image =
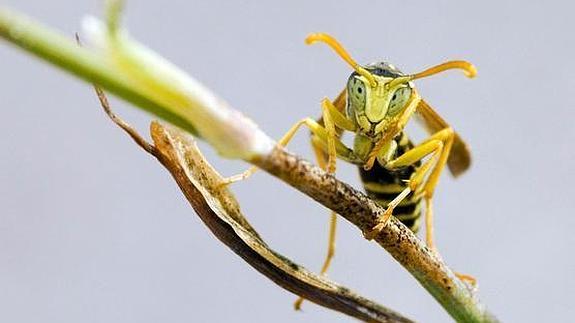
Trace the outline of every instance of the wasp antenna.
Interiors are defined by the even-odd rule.
[[[471,78],[476,77],[477,71],[474,65],[468,62],[464,61],[450,61],[434,66],[423,71],[415,74],[411,75],[411,80],[422,78],[436,74],[447,70],[454,69],[461,69],[467,77]]]
[[[350,55],[340,43],[333,37],[328,34],[324,33],[311,33],[305,38],[305,43],[309,45],[318,42],[322,42],[328,45],[344,60],[357,72],[368,80],[371,86],[375,87],[377,84],[376,80],[372,74],[364,68],[355,62]]]

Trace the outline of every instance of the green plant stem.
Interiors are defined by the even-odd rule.
[[[108,91],[142,109],[183,129],[191,133],[196,134],[195,128],[191,122],[172,112],[166,107],[152,100],[121,73],[111,68],[103,58],[85,48],[78,46],[72,37],[68,38],[47,26],[38,23],[23,15],[9,9],[0,7],[0,36],[13,44],[38,57],[90,83],[97,84]]]

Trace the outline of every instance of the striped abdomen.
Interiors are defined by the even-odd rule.
[[[387,207],[388,203],[394,199],[403,189],[407,187],[407,182],[415,171],[420,165],[420,161],[414,164],[397,170],[391,171],[384,168],[377,161],[370,170],[366,171],[361,167],[359,167],[361,177],[366,193],[383,207]],[[420,221],[422,199],[421,196],[414,196],[412,191],[394,210],[393,215],[414,232],[418,232]],[[395,139],[398,144],[397,150],[393,158],[396,158],[414,146],[402,131]]]

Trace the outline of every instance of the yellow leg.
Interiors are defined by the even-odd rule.
[[[314,120],[310,118],[304,118],[291,127],[278,142],[278,146],[285,147],[293,138],[293,137],[302,125],[308,126],[311,131],[316,135],[321,138],[325,138],[325,140],[328,140],[328,133],[325,128],[320,125]],[[245,179],[252,175],[257,171],[257,167],[253,166],[243,172],[226,178],[225,178],[222,185],[228,185]]]
[[[434,240],[434,230],[433,219],[434,215],[433,206],[433,194],[440,175],[447,162],[454,138],[454,134],[450,127],[439,132],[444,139],[444,148],[440,154],[438,162],[436,166],[432,171],[427,181],[424,186],[426,209],[425,213],[426,231],[426,244],[433,252],[437,252]],[[455,275],[461,280],[469,283],[473,286],[476,286],[477,281],[473,276],[456,272]]]
[[[433,215],[433,209],[432,198],[427,196],[425,197],[426,209],[425,213],[426,231],[426,243],[429,248],[433,251],[434,251],[435,253],[436,249],[434,242],[434,238]]]
[[[447,158],[443,158],[444,154],[448,156],[445,147],[450,148],[453,136],[453,132],[449,127],[431,136],[419,145],[406,152],[394,160],[388,162],[384,167],[391,170],[411,165],[431,154],[430,159],[425,162],[414,174],[410,180],[408,187],[401,192],[395,199],[390,202],[384,214],[379,217],[377,223],[371,231],[366,234],[366,239],[373,239],[385,226],[389,220],[395,207],[413,191],[416,191],[424,180],[426,175],[431,172],[428,179],[426,180],[423,188],[426,199],[430,201],[432,195],[429,195],[430,181],[434,173],[436,174],[435,181],[431,184],[435,185],[440,171],[445,165]],[[427,241],[432,243],[432,221],[426,221],[427,228],[426,232],[429,232]],[[432,213],[426,212],[426,220],[431,220]],[[431,189],[435,188],[432,185]]]
[[[442,141],[444,146],[442,150],[437,164],[432,171],[427,182],[426,181],[425,189],[426,195],[430,197],[432,196],[442,171],[445,167],[451,148],[453,144],[454,134],[453,130],[450,128],[446,128],[436,133],[437,138]]]
[[[443,147],[436,165],[432,170],[423,188],[426,205],[426,242],[428,247],[434,251],[436,250],[434,242],[433,219],[433,205],[432,201],[435,188],[437,184],[442,171],[445,167],[453,143],[454,133],[451,128],[447,128],[440,131],[435,134],[443,143]]]
[[[321,276],[326,274],[331,264],[331,262],[335,254],[335,247],[337,227],[337,214],[333,211],[330,216],[329,234],[328,241],[328,247],[326,256],[320,272]],[[305,298],[299,297],[294,303],[294,310],[301,310],[301,306]]]
[[[324,98],[321,103],[323,111],[329,115],[333,125],[337,126],[339,128],[343,129],[347,131],[354,132],[356,131],[356,126],[354,122],[337,109],[334,105],[328,98]]]
[[[337,227],[337,215],[335,212],[331,212],[330,219],[329,231],[328,248],[327,252],[326,257],[322,266],[320,273],[322,275],[326,274],[329,268],[334,255],[335,255],[335,242]]]
[[[374,239],[385,226],[391,217],[393,210],[411,191],[410,187],[405,188],[398,196],[387,205],[387,208],[383,214],[377,219],[377,223],[371,230],[371,231],[365,234],[365,238],[369,240]]]
[[[330,173],[335,173],[336,169],[336,160],[337,154],[335,144],[335,140],[339,141],[336,136],[336,132],[335,127],[336,123],[332,118],[335,114],[340,118],[345,118],[336,109],[328,99],[324,99],[322,102],[323,118],[326,130],[328,135],[327,140],[328,160],[325,162],[324,153],[322,147],[317,145],[313,140],[312,143],[317,160],[320,167]],[[337,226],[337,214],[331,211],[329,228],[328,247],[326,256],[320,272],[321,276],[326,274],[330,266],[335,253],[335,246]],[[295,310],[300,310],[303,302],[305,298],[299,297],[294,303]],[[342,128],[345,127],[349,130],[351,130],[349,125],[342,125]],[[337,122],[338,127],[342,123],[342,119]]]
[[[220,184],[220,186],[226,186],[236,182],[238,182],[246,179],[255,173],[258,169],[256,166],[252,166],[243,172],[239,174],[224,178]]]
[[[383,215],[377,220],[377,224],[372,228],[372,230],[365,235],[366,239],[370,240],[374,238],[385,226],[391,217],[393,213],[394,208],[398,206],[411,192],[415,192],[416,195],[419,188],[430,168],[436,163],[437,159],[437,154],[435,154],[428,160],[414,173],[409,181],[409,185],[396,197],[388,204],[386,209]]]
[[[305,118],[296,123],[278,142],[278,146],[286,146],[302,125],[306,125],[317,139],[321,142],[326,143],[329,156],[331,156],[328,161],[326,170],[332,174],[335,170],[335,161],[337,154],[348,160],[354,160],[355,158],[353,151],[340,141],[336,136],[335,126],[347,130],[353,131],[355,128],[352,122],[345,117],[342,113],[337,110],[327,98],[322,101],[322,109],[325,128],[316,121],[310,118]],[[257,167],[253,166],[240,174],[231,176],[223,180],[222,185],[228,185],[232,183],[246,179],[257,171]],[[317,150],[322,148],[314,144],[314,150],[316,150],[316,155],[319,156]]]
[[[319,166],[329,173],[335,173],[336,169],[336,158],[337,156],[335,144],[336,136],[336,132],[334,119],[339,119],[337,123],[339,125],[343,125],[347,130],[351,130],[353,124],[349,125],[344,122],[351,122],[343,116],[333,105],[327,98],[322,101],[322,107],[324,123],[328,134],[327,142],[328,146],[328,160],[326,165],[323,159],[318,159]],[[324,275],[329,268],[335,252],[335,242],[337,227],[337,215],[331,211],[330,218],[328,245],[327,254],[319,274]],[[317,156],[317,149],[320,147],[314,147]],[[300,308],[299,307],[296,300],[296,309]],[[301,307],[301,300],[299,304]]]
[[[327,98],[322,101],[322,108],[324,124],[327,131],[328,160],[327,167],[323,167],[327,172],[331,174],[335,173],[336,169],[336,150],[335,146],[336,132],[334,123],[332,117],[330,113],[330,108],[336,109]],[[339,114],[336,110],[335,112]]]

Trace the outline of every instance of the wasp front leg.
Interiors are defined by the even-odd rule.
[[[310,118],[303,119],[294,125],[279,142],[279,145],[284,146],[291,140],[297,131],[302,125],[306,125],[313,134],[312,143],[319,165],[329,173],[334,173],[336,168],[336,158],[339,156],[345,159],[354,159],[354,155],[353,151],[340,141],[336,133],[336,127],[344,130],[351,131],[355,131],[355,126],[353,122],[349,120],[340,112],[335,108],[329,99],[324,98],[321,103],[324,126],[321,125],[316,121]],[[326,164],[324,158],[320,158],[323,152],[327,152],[328,159]]]
[[[431,136],[420,144],[393,160],[383,163],[385,168],[392,170],[411,165],[428,156],[430,158],[422,164],[411,177],[407,187],[393,200],[389,204],[384,214],[379,217],[376,226],[365,236],[369,239],[375,237],[388,222],[392,214],[395,207],[412,192],[417,192],[421,191],[426,202],[426,240],[428,247],[434,250],[435,246],[433,242],[433,220],[432,199],[435,188],[442,170],[445,166],[453,141],[454,134],[452,128],[446,128]]]
[[[329,99],[325,98],[321,102],[323,120],[325,126],[323,126],[311,118],[304,118],[291,127],[278,142],[278,146],[285,147],[289,143],[300,128],[305,125],[313,133],[312,144],[320,167],[324,158],[320,158],[322,151],[327,150],[328,156],[327,165],[323,169],[331,173],[335,172],[336,156],[346,160],[356,162],[357,158],[351,149],[341,142],[337,137],[335,127],[349,131],[355,131],[355,124],[340,112],[336,108]],[[257,171],[257,167],[253,166],[242,173],[224,179],[222,185],[227,185],[247,178]]]

